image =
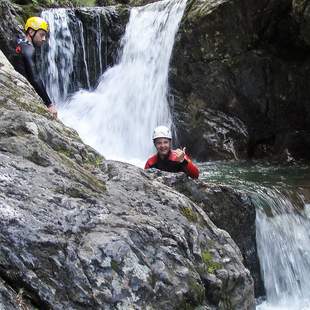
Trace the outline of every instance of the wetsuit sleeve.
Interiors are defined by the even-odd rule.
[[[194,179],[197,179],[199,176],[199,170],[196,165],[192,162],[188,156],[186,156],[184,160],[184,172],[189,176]]]
[[[52,103],[46,91],[42,81],[40,77],[36,74],[34,60],[33,62],[34,51],[34,47],[30,45],[26,45],[22,47],[22,55],[25,67],[26,74],[29,81],[34,88],[38,94],[42,99],[47,107],[49,107]]]
[[[158,160],[156,155],[154,155],[148,159],[145,165],[144,169],[154,168],[154,166],[157,162],[157,160]]]
[[[145,165],[144,169],[149,169],[150,167],[149,160],[148,160]]]

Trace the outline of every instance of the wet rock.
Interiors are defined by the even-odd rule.
[[[126,6],[120,6],[105,8],[84,8],[68,9],[69,23],[69,28],[74,44],[78,44],[82,48],[76,49],[73,62],[73,72],[70,87],[70,92],[91,87],[92,88],[96,87],[101,76],[107,69],[115,64],[118,60],[121,37],[123,36],[127,22],[129,18],[129,8]],[[86,60],[88,72],[80,69],[85,67]],[[83,30],[83,36],[75,30],[77,29]],[[87,78],[88,76],[90,84],[88,86]],[[84,45],[85,52],[82,47]],[[93,47],[95,43],[96,48]]]
[[[206,309],[229,309],[254,309],[253,282],[249,272],[243,265],[240,251],[227,232],[217,228],[202,209],[185,196],[153,178],[143,170],[128,164],[106,161],[91,148],[83,144],[75,132],[58,121],[52,119],[27,81],[16,72],[0,52],[0,232],[0,277],[18,294],[22,289],[23,295],[33,307],[41,309],[129,309],[159,309],[186,309],[200,306]]]
[[[233,117],[219,111],[207,108],[204,105],[201,101],[191,100],[186,108],[183,107],[181,111],[175,119],[178,125],[178,135],[181,145],[185,143],[186,147],[190,150],[197,160],[203,160],[207,158],[222,159],[228,159],[232,158],[236,160],[247,157],[247,146],[249,138],[246,126],[241,120],[236,117]]]
[[[299,19],[292,9],[291,1],[284,0],[264,1],[237,1],[227,0],[202,2],[193,0],[188,2],[176,40],[170,73],[171,91],[175,98],[171,103],[181,145],[191,145],[192,154],[201,160],[231,158],[277,158],[281,160],[287,151],[296,159],[310,159],[308,135],[310,130],[308,101],[310,97],[308,78],[310,67],[309,56],[309,47],[305,35],[307,27],[301,23],[306,23],[306,4],[299,10],[293,5],[293,10],[300,12]],[[226,138],[234,144],[228,151],[221,134],[226,126],[228,118],[229,129],[236,123],[241,125],[227,131]],[[295,144],[290,143],[292,132],[296,132],[299,137]],[[219,117],[223,113],[227,119]],[[217,137],[212,139],[207,137]]]
[[[19,18],[18,10],[14,7],[10,1],[4,0],[0,0],[0,43],[1,49],[8,59],[12,62],[15,54],[16,38],[22,34],[22,29],[21,21]]]
[[[1,309],[10,310],[25,310],[23,309],[31,310],[35,310],[36,308],[27,300],[27,296],[25,296],[23,291],[22,289],[17,292],[16,292],[6,283],[2,280],[0,278],[0,303]]]
[[[294,0],[292,1],[293,11],[293,15],[297,21],[300,25],[300,36],[309,47],[310,44],[310,38],[309,34],[310,24],[310,5],[308,1],[300,0]]]

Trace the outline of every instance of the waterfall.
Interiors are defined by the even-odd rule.
[[[106,56],[102,54],[107,50],[106,35],[111,23],[111,16],[116,14],[114,9],[99,8],[85,9],[51,9],[42,12],[42,17],[49,22],[49,37],[48,44],[43,47],[41,55],[41,66],[40,71],[48,93],[54,103],[60,106],[65,102],[69,95],[82,88],[89,89],[95,86],[99,78],[107,65]],[[84,19],[87,21],[85,24]]]
[[[101,56],[102,54],[102,31],[101,26],[102,28],[100,16],[98,13],[96,16],[96,26],[97,24],[96,31],[96,44],[98,48],[99,55]],[[102,57],[98,57],[99,63],[99,68],[100,76],[103,72],[103,70]]]
[[[42,12],[42,17],[49,22],[49,46],[48,51],[43,51],[42,58],[43,67],[41,70],[48,94],[54,103],[59,103],[64,101],[68,94],[68,91],[73,70],[73,59],[75,51],[74,45],[69,26],[69,18],[66,9],[54,9]]]
[[[117,159],[141,164],[152,152],[152,142],[151,138],[154,127],[160,124],[171,126],[171,118],[167,100],[168,90],[168,77],[169,63],[176,32],[186,4],[185,0],[174,0],[172,1],[163,1],[136,8],[131,9],[130,18],[123,38],[120,59],[118,63],[104,73],[97,88],[93,91],[82,90],[75,94],[68,103],[60,107],[60,118],[68,125],[76,129],[84,141],[92,146],[109,159]]]
[[[83,62],[85,70],[86,75],[87,87],[90,88],[90,82],[89,71],[86,58],[86,50],[84,42],[85,42],[84,33],[83,25],[81,21],[79,20],[78,19],[78,23],[81,36],[81,42],[82,42],[81,46],[83,57]]]
[[[267,190],[262,194],[255,195],[256,213],[256,226],[257,244],[262,274],[266,291],[266,301],[256,308],[260,310],[310,310],[310,283],[309,279],[310,273],[310,225],[309,208],[306,204],[305,209],[296,207],[290,200],[278,191],[272,190]]]

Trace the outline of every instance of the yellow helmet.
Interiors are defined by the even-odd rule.
[[[24,28],[26,32],[30,28],[37,31],[37,30],[41,29],[47,32],[48,32],[48,23],[43,19],[39,17],[30,17],[26,22],[26,23]]]

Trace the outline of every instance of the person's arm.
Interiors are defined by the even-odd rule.
[[[194,179],[197,179],[199,176],[199,169],[197,167],[191,160],[186,154],[183,162],[184,164],[184,172],[189,176]]]
[[[144,169],[149,169],[150,167],[149,160],[148,160],[145,165]]]
[[[34,47],[30,45],[26,44],[22,47],[22,55],[25,66],[25,69],[27,77],[29,81],[43,101],[46,106],[49,107],[53,104],[52,103],[46,91],[42,81],[40,77],[36,74],[35,65],[33,60],[34,54]]]
[[[157,162],[157,155],[154,155],[148,159],[145,165],[144,169],[147,169],[154,168],[154,166]]]
[[[186,155],[185,150],[186,152],[186,148],[185,147],[182,149],[176,149],[174,152],[174,156],[175,156],[177,160],[182,166],[183,171],[190,177],[195,179],[199,177],[199,171],[197,167],[193,163],[190,158]]]

